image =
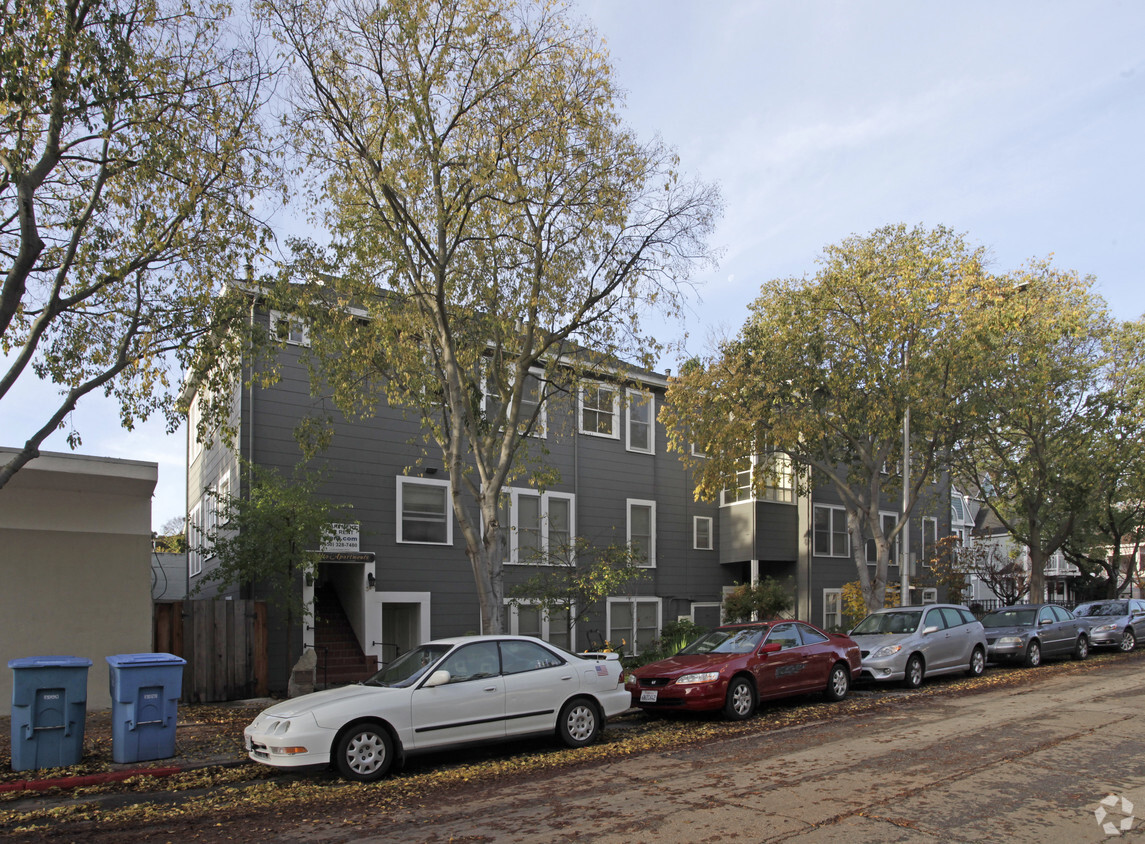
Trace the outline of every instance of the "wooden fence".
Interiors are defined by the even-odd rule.
[[[170,602],[158,602],[154,605],[153,638],[155,651],[174,654],[185,659],[182,701],[186,703],[216,702],[266,696],[268,691],[267,626],[266,603],[260,601],[207,599]]]

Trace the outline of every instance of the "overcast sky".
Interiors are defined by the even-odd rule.
[[[1057,266],[1092,275],[1116,317],[1133,320],[1145,312],[1142,271],[1145,266],[1145,165],[1145,2],[1082,0],[1070,2],[930,2],[685,0],[580,0],[577,5],[605,39],[626,97],[627,122],[644,138],[658,133],[679,152],[683,171],[720,185],[727,208],[714,240],[724,251],[718,272],[704,272],[689,328],[691,352],[701,351],[712,334],[737,330],[762,281],[811,273],[823,246],[893,223],[947,225],[990,250],[995,271],[1015,269],[1031,258],[1053,255]],[[156,461],[161,475],[152,514],[154,528],[184,510],[183,436],[166,437],[158,420],[129,433],[118,428],[114,407],[89,396],[73,416],[86,454]],[[24,385],[18,409],[9,395],[0,411],[0,444],[22,444],[44,404],[36,390]],[[67,451],[63,434],[55,434],[44,449]]]

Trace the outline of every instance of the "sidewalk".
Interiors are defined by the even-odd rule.
[[[11,771],[11,719],[9,715],[0,716],[0,796],[6,793],[76,788],[120,781],[137,776],[168,776],[175,773],[207,767],[227,767],[245,764],[248,760],[243,744],[243,729],[260,711],[273,702],[269,698],[210,704],[179,705],[175,736],[175,755],[168,759],[123,763],[113,762],[112,733],[112,709],[91,711],[86,714],[83,755],[79,763],[68,767],[20,771]]]

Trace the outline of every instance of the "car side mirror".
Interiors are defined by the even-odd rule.
[[[451,679],[451,674],[446,670],[440,669],[433,672],[424,684],[424,687],[435,687],[449,683]]]
[[[759,653],[765,654],[776,653],[782,650],[782,644],[775,642],[770,642],[764,644]]]
[[[925,627],[922,631],[923,635],[928,635],[936,632],[940,629],[935,625]]]
[[[1051,624],[1054,622],[1050,619],[1041,619],[1038,623],[1039,626],[1046,626]]]

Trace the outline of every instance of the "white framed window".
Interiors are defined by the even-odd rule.
[[[795,486],[794,465],[789,455],[777,452],[763,455],[755,455],[741,462],[741,468],[737,471],[735,488],[721,490],[721,507],[740,502],[756,500],[756,481],[758,477],[762,485],[758,500],[795,504]]]
[[[397,480],[397,542],[415,544],[452,545],[452,521],[450,507],[450,484],[448,480],[425,479],[399,476]]]
[[[627,450],[637,452],[650,454],[654,453],[655,437],[654,425],[655,415],[655,396],[651,393],[630,389],[626,392],[626,416]]]
[[[543,492],[522,488],[510,488],[503,491],[500,504],[503,558],[509,564],[574,564],[575,495],[549,491]]]
[[[203,452],[203,444],[199,438],[199,427],[201,420],[201,412],[200,397],[197,392],[190,402],[188,410],[188,427],[189,461],[193,462]]]
[[[579,392],[579,429],[581,433],[596,436],[619,439],[619,416],[620,394],[618,388],[601,383],[593,383],[582,386]]]
[[[281,311],[271,310],[270,315],[272,333],[279,340],[289,345],[309,346],[309,327],[303,319]]]
[[[651,645],[654,640],[658,638],[661,626],[661,602],[660,598],[610,597],[607,601],[607,639],[614,650],[622,653],[635,655]]]
[[[938,549],[938,521],[936,517],[923,516],[922,521],[922,555],[921,566],[930,568],[932,560],[936,554]]]
[[[224,527],[227,523],[226,510],[229,499],[232,493],[232,477],[231,470],[228,469],[220,478],[216,487],[217,495],[216,507],[218,511],[217,516],[217,524]]]
[[[643,567],[656,567],[656,501],[627,499],[627,539],[630,550],[638,557],[636,565]]]
[[[829,632],[842,631],[844,622],[842,589],[837,588],[823,589],[823,629]]]
[[[536,413],[536,421],[528,435],[542,438],[546,437],[547,417],[547,408],[543,405],[545,381],[539,372],[531,371],[526,376],[521,398],[519,414],[520,430],[524,431],[525,427]],[[501,414],[501,401],[499,396],[489,390],[489,380],[486,378],[483,400],[483,410],[490,421],[496,419]]]
[[[713,529],[713,521],[712,517],[700,516],[693,517],[693,548],[697,550],[712,550],[714,546]]]
[[[881,511],[879,515],[882,532],[886,537],[895,528],[898,522],[898,516],[895,512]],[[875,565],[877,561],[877,549],[874,539],[867,539],[866,544],[866,560],[869,565]],[[900,561],[900,545],[898,537],[890,546],[888,565],[898,565]]]
[[[188,570],[189,576],[193,577],[201,574],[203,569],[203,558],[200,548],[203,541],[202,530],[202,503],[198,503],[191,508],[186,525],[188,553]]]
[[[515,604],[505,599],[506,627],[511,634],[534,636],[569,651],[573,650],[575,639],[575,616],[570,626],[570,613],[568,609],[544,611],[539,605]]]
[[[813,551],[816,556],[835,557],[850,557],[849,538],[846,525],[846,513],[844,507],[833,505],[818,505],[813,505]]]

